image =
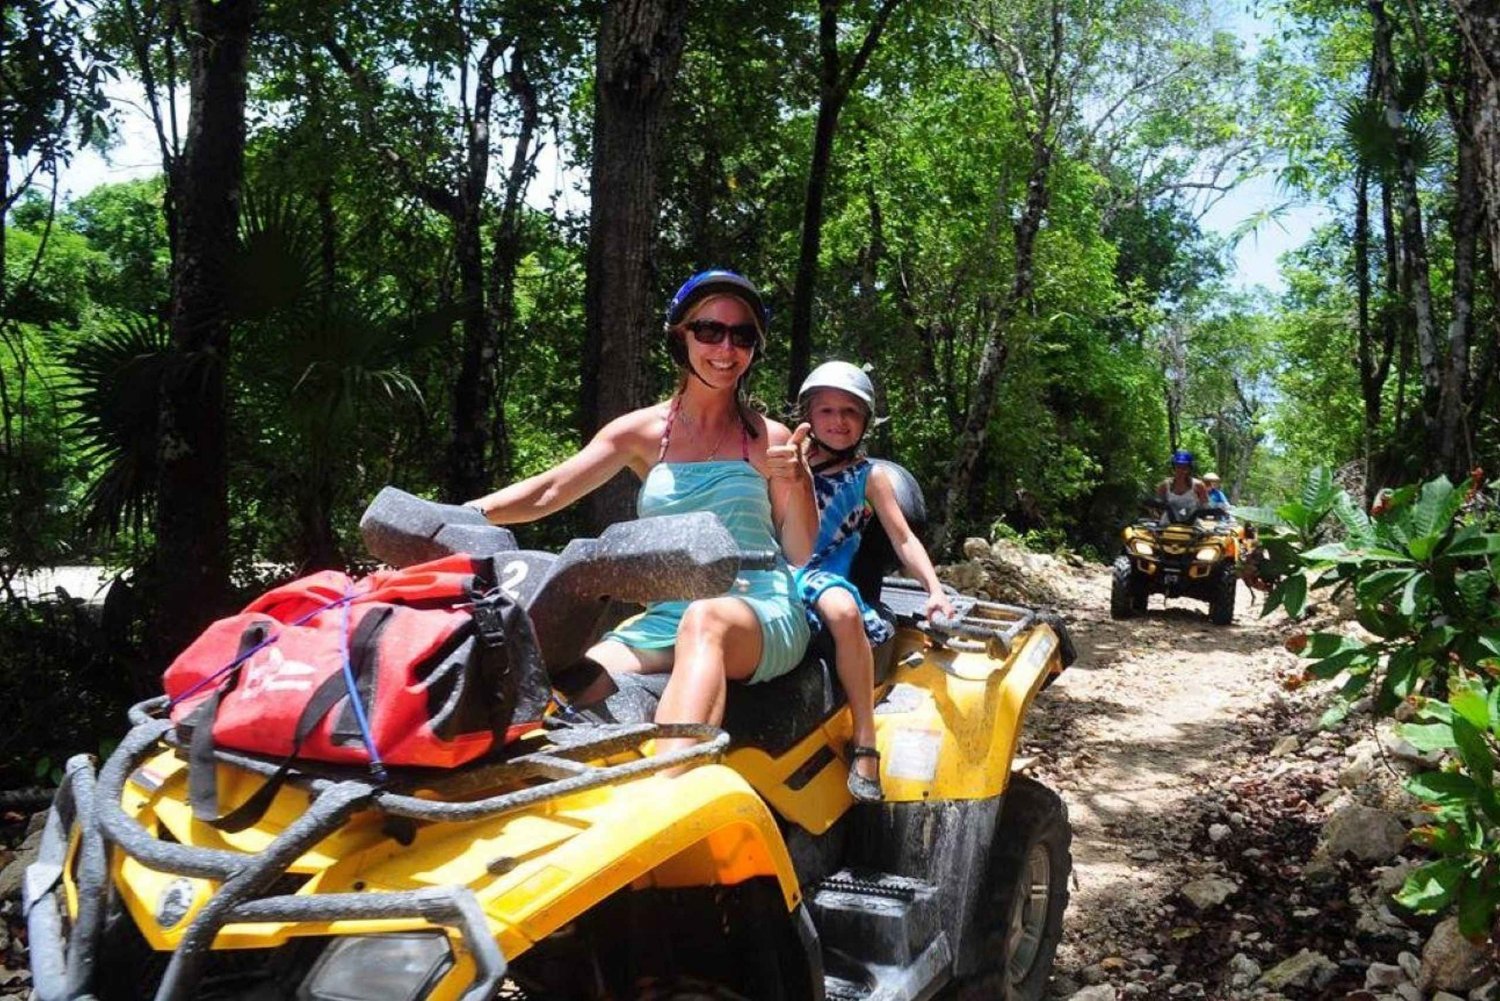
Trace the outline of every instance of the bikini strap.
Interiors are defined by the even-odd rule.
[[[740,421],[741,426],[740,443],[741,441],[742,461],[750,462],[749,439],[748,430],[742,417]]]
[[[681,405],[681,393],[673,396],[660,442],[658,455],[656,460],[658,464],[664,461],[668,447],[672,430]]]

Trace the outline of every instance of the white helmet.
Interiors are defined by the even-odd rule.
[[[836,389],[849,393],[862,401],[872,416],[875,409],[874,388],[871,379],[863,369],[851,363],[843,361],[830,361],[817,366],[805,379],[799,391],[798,402],[803,403],[811,393],[818,389]]]

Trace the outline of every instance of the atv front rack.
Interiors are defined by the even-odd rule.
[[[503,816],[561,796],[626,781],[669,768],[719,759],[728,749],[729,735],[715,726],[700,724],[640,724],[553,729],[547,747],[510,759],[453,771],[397,770],[383,787],[349,769],[297,773],[288,781],[309,793],[310,806],[263,850],[254,854],[193,846],[156,838],[121,807],[126,782],[169,736],[173,724],[156,716],[167,708],[163,697],[131,707],[132,729],[95,777],[93,759],[83,754],[69,760],[65,779],[50,807],[36,862],[26,870],[25,899],[35,992],[40,1001],[89,998],[109,893],[109,852],[115,847],[152,870],[221,881],[220,889],[192,919],[170,961],[155,995],[156,1001],[192,998],[218,933],[226,924],[417,918],[458,931],[476,966],[475,978],[462,996],[467,1001],[495,997],[507,968],[479,902],[468,888],[455,886],[399,891],[305,895],[272,893],[292,864],[360,811],[373,810],[410,821],[464,822]],[[639,748],[644,741],[658,738],[698,738],[702,743],[677,751],[611,765],[592,764]],[[63,875],[74,829],[81,839],[74,873],[79,909],[66,933]],[[274,773],[276,764],[253,756],[217,750],[218,759],[260,774]],[[451,800],[497,787],[513,791],[474,800]],[[412,795],[418,788],[438,799]]]
[[[1016,638],[1031,629],[1039,619],[1036,609],[978,599],[949,590],[949,596],[956,613],[952,618],[941,616],[929,619],[925,616],[926,588],[915,580],[890,576],[882,581],[881,601],[889,607],[898,621],[914,626],[942,645],[958,651],[989,652],[997,647],[1002,656],[1008,655]]]

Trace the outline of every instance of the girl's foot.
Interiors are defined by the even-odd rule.
[[[848,751],[850,761],[847,782],[847,788],[857,802],[879,802],[883,797],[879,776],[879,753],[874,747],[862,745],[850,744]]]

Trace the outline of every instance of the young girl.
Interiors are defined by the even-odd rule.
[[[887,473],[864,457],[860,445],[874,412],[874,389],[868,374],[850,363],[835,361],[818,366],[803,383],[799,395],[800,418],[810,423],[812,447],[809,454],[819,515],[819,530],[812,558],[795,574],[812,628],[827,628],[836,646],[836,669],[847,696],[853,720],[848,789],[858,801],[876,801],[882,797],[873,708],[873,647],[892,636],[891,626],[861,599],[857,589],[847,578],[862,532],[872,517],[877,515],[905,569],[928,589],[926,613],[955,614],[921,542],[911,530],[896,499],[894,487]]]

